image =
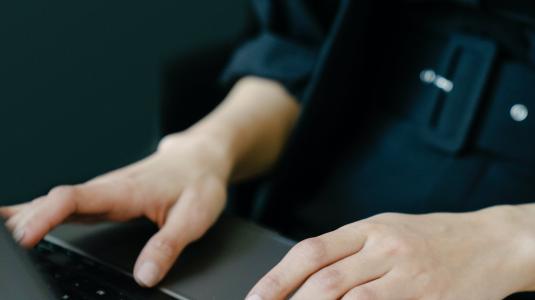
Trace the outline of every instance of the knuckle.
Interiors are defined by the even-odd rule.
[[[359,223],[356,228],[358,231],[367,233],[368,236],[378,235],[382,235],[383,233],[387,231],[388,227],[387,225],[377,222],[374,221],[376,220],[368,220]]]
[[[50,190],[49,194],[48,195],[50,198],[64,201],[65,200],[73,200],[76,195],[76,188],[73,186],[57,186]]]
[[[321,270],[315,274],[310,278],[310,283],[318,288],[323,291],[335,291],[342,287],[344,277],[342,273],[338,270],[333,268],[327,268],[322,270]]]
[[[29,204],[34,206],[40,204],[38,203],[42,203],[44,199],[47,199],[44,197],[39,197],[34,199],[30,202],[31,203]]]
[[[66,208],[70,211],[73,212],[77,210],[76,198],[77,192],[77,188],[73,186],[59,186],[52,189],[48,194],[47,201],[53,201],[59,205]]]
[[[317,237],[313,237],[315,238],[310,238],[302,241],[297,244],[291,251],[292,255],[314,264],[322,263],[325,259],[327,255],[327,247],[325,242]]]
[[[270,293],[283,291],[282,290],[282,282],[279,276],[273,273],[268,273],[261,281],[258,287],[259,291],[270,291]]]
[[[384,254],[388,256],[408,256],[413,253],[413,248],[410,242],[406,239],[402,237],[388,236],[383,239],[381,247]]]
[[[176,136],[174,135],[165,135],[160,141],[158,145],[158,151],[160,151],[168,149],[173,146],[175,139],[176,141]]]
[[[411,246],[409,241],[406,238],[398,236],[390,236],[387,241],[387,246],[392,249],[405,250],[410,250]]]

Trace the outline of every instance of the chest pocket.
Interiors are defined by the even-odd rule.
[[[410,120],[417,125],[421,138],[437,149],[452,155],[461,155],[467,151],[475,149],[498,156],[535,164],[535,68],[528,61],[520,61],[503,54],[500,44],[491,39],[468,33],[454,32],[428,33],[418,33],[410,32],[398,53],[399,58],[393,65],[393,76],[400,79],[398,84],[393,84],[392,92],[386,97],[389,106],[393,113]]]

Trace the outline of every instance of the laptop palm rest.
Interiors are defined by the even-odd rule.
[[[243,299],[251,287],[284,256],[292,246],[292,242],[272,232],[253,224],[236,218],[225,216],[200,240],[187,247],[161,285],[161,290],[180,299]],[[82,254],[86,254],[122,271],[131,274],[137,256],[148,239],[156,232],[157,228],[148,221],[140,220],[123,224],[73,225],[62,225],[51,233],[47,238]]]

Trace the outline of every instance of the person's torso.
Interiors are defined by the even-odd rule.
[[[359,12],[345,12],[345,20],[331,49],[323,54],[329,56],[323,71],[328,75],[321,77],[310,99],[306,99],[304,113],[284,162],[280,180],[276,180],[268,202],[278,203],[279,214],[267,213],[285,218],[284,228],[295,235],[316,234],[383,211],[418,213],[434,211],[464,211],[502,203],[521,203],[535,200],[535,139],[530,138],[535,121],[529,114],[529,109],[535,109],[535,89],[530,87],[535,83],[534,59],[535,43],[534,31],[524,22],[485,10],[448,4],[411,1],[410,5],[375,10],[368,20],[358,20]],[[359,4],[351,4],[347,9],[359,10]]]

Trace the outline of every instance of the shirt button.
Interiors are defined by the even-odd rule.
[[[510,114],[511,118],[515,121],[520,122],[524,121],[528,116],[528,110],[526,106],[522,104],[516,104],[512,106],[510,110]]]
[[[433,70],[423,70],[420,74],[420,78],[422,82],[427,83],[433,83],[436,79],[437,75],[436,74]]]

